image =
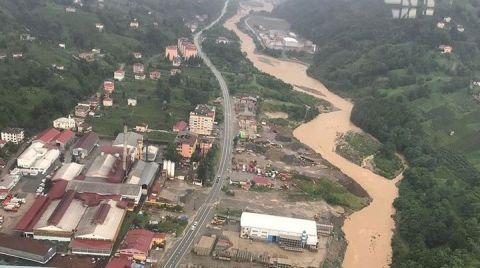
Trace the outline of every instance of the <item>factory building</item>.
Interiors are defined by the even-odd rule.
[[[243,212],[241,216],[241,230],[240,237],[244,238],[268,241],[277,243],[286,250],[299,251],[303,250],[303,248],[316,249],[318,241],[317,226],[315,221],[302,219],[285,217],[262,214]]]
[[[36,174],[40,173],[44,174],[57,159],[60,155],[60,151],[57,149],[51,149],[46,146],[41,142],[35,142],[30,145],[17,159],[17,166],[23,171],[27,173]]]
[[[60,180],[60,179],[68,181],[72,180],[79,175],[82,171],[84,167],[84,165],[78,164],[74,162],[70,162],[72,163],[66,163],[62,165],[62,166],[56,173],[53,177],[52,180]]]
[[[159,169],[159,164],[152,162],[146,162],[142,160],[138,160],[130,172],[127,184],[134,184],[142,186],[143,189],[148,189],[151,185]]]

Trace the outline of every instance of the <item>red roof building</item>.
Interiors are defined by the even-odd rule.
[[[57,145],[59,145],[64,148],[64,147],[72,142],[74,137],[75,137],[75,133],[72,131],[68,129],[67,129],[57,135],[54,140]]]
[[[133,261],[127,259],[129,258],[121,256],[119,257],[114,257],[107,263],[106,268],[131,268]]]
[[[82,158],[84,158],[90,154],[93,149],[94,149],[96,144],[99,142],[99,138],[97,134],[93,132],[89,132],[80,138],[76,143],[73,148],[73,154],[74,156],[78,156]]]
[[[67,187],[68,183],[66,180],[60,179],[61,180],[56,180],[53,186],[48,193],[48,197],[53,200],[55,200],[61,198],[65,193],[66,185]]]
[[[48,143],[54,140],[60,133],[61,132],[54,128],[50,128],[43,131],[36,135],[34,140],[32,141],[35,142],[39,142]]]
[[[110,255],[113,246],[113,242],[104,240],[81,239],[74,239],[70,242],[69,247],[75,255],[75,252],[87,252],[85,251],[91,252],[91,255],[101,255],[106,256]]]
[[[150,250],[154,244],[159,244],[164,242],[166,237],[165,234],[156,234],[148,230],[142,229],[134,229],[128,231],[117,253],[121,255],[130,257],[136,260],[142,261],[146,260],[149,255]]]
[[[15,228],[18,231],[26,232],[30,232],[50,203],[51,201],[49,197],[43,196],[39,196],[41,197],[38,197],[30,208],[17,224]]]
[[[178,123],[177,121],[173,127],[173,131],[175,132],[178,132],[186,130],[188,125],[185,121],[178,121]]]
[[[149,75],[150,79],[154,80],[158,80],[159,79],[161,75],[160,71],[156,70],[154,70],[150,72]]]
[[[271,187],[273,186],[273,181],[265,177],[259,176],[255,176],[253,179],[253,181],[257,187],[258,186]]]

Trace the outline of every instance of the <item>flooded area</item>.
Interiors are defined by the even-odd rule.
[[[345,133],[352,130],[361,131],[351,123],[350,118],[353,104],[328,90],[325,86],[318,81],[308,76],[306,72],[307,66],[300,63],[280,60],[266,56],[255,54],[255,46],[251,37],[238,29],[236,23],[252,9],[243,6],[236,15],[225,22],[224,26],[228,29],[232,30],[238,35],[242,42],[241,46],[242,50],[258,69],[295,86],[296,89],[308,89],[308,94],[315,95],[332,103],[337,109],[333,112],[321,114],[313,120],[295,129],[294,136],[302,142],[312,148],[328,161],[357,182],[366,190],[373,200],[369,206],[351,215],[346,219],[343,229],[349,244],[342,267],[388,267],[390,262],[392,253],[391,246],[391,240],[393,235],[394,223],[392,216],[395,212],[392,203],[398,195],[398,190],[395,184],[401,177],[401,175],[393,180],[388,180],[343,158],[334,152],[336,138],[338,133]],[[255,10],[271,10],[272,6],[268,5],[262,8],[251,8]]]

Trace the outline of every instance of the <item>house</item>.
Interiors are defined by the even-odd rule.
[[[137,132],[147,132],[148,130],[148,124],[144,123],[143,123],[136,125],[135,130]]]
[[[100,32],[102,32],[104,28],[104,25],[101,23],[96,23],[95,25],[96,29]]]
[[[22,128],[7,128],[3,130],[2,130],[0,136],[1,134],[1,140],[2,140],[6,142],[10,142],[16,144],[18,144],[22,142],[24,138],[24,129]]]
[[[177,67],[179,67],[180,66],[182,62],[182,58],[179,56],[178,56],[174,58],[172,62],[172,66]]]
[[[161,74],[159,70],[154,70],[149,73],[149,78],[153,80],[158,80],[160,78]]]
[[[94,54],[100,54],[101,53],[101,49],[95,48],[94,48],[90,51]]]
[[[450,23],[452,19],[451,17],[444,17],[444,19],[443,19],[445,23]]]
[[[137,59],[141,59],[142,58],[142,54],[139,52],[134,52],[132,53],[134,58]]]
[[[76,8],[74,7],[65,7],[65,12],[68,13],[75,13],[76,12]]]
[[[172,129],[173,132],[178,132],[183,131],[187,129],[188,125],[185,121],[179,121],[175,123]]]
[[[133,106],[134,108],[137,104],[137,99],[132,98],[128,98],[127,101],[127,105],[129,106]]]
[[[65,68],[65,66],[63,65],[56,64],[52,64],[52,67],[56,69],[56,70],[63,71]]]
[[[442,54],[451,54],[453,50],[454,49],[450,46],[446,45],[440,45],[439,48],[440,49]]]
[[[18,59],[23,58],[23,53],[21,52],[17,52],[12,54],[13,59]]]
[[[211,107],[207,105],[203,104],[198,104],[194,111],[190,112],[189,119],[189,129],[194,133],[201,135],[211,135],[213,129],[215,117],[215,107]]]
[[[113,81],[107,81],[109,80],[105,81],[104,80],[103,87],[104,91],[110,94],[114,91],[115,88],[114,83]]]
[[[125,77],[125,71],[123,70],[118,70],[114,72],[114,79],[118,81],[122,81]]]
[[[134,19],[129,23],[129,27],[133,29],[138,29],[139,27],[139,23],[137,19],[136,18]]]
[[[113,105],[113,100],[110,96],[106,95],[103,99],[103,106],[108,107],[114,106]]]
[[[137,261],[146,261],[150,253],[150,249],[157,246],[164,245],[166,238],[166,234],[162,233],[155,233],[145,229],[134,229],[128,231],[117,252],[118,255],[122,256],[126,256],[133,259]]]
[[[36,40],[36,37],[31,36],[29,33],[23,33],[25,34],[20,34],[20,40],[23,41],[32,41]]]
[[[140,74],[144,73],[144,65],[140,63],[137,63],[133,64],[133,72],[136,74]]]
[[[445,23],[443,22],[438,22],[437,24],[437,28],[442,29],[446,28],[445,27]]]
[[[98,143],[99,142],[99,138],[97,134],[93,132],[89,132],[80,138],[75,144],[73,148],[72,153],[75,157],[76,156],[83,158],[87,157],[93,150]]]
[[[78,124],[77,125],[77,132],[81,133],[88,132],[92,131],[92,126],[86,122],[82,122]]]
[[[172,61],[179,56],[177,46],[173,45],[174,46],[167,46],[165,49],[165,57],[168,58],[169,61]]]
[[[195,133],[187,131],[182,131],[177,134],[177,135],[175,139],[175,143],[177,148],[177,150],[182,157],[187,158],[191,158],[196,149],[198,140],[198,136]]]
[[[206,136],[199,138],[198,146],[199,146],[200,151],[202,155],[206,155],[208,152],[213,146],[214,138],[212,137],[204,137]]]
[[[69,115],[67,119],[67,117],[61,117],[53,121],[53,127],[59,129],[73,129],[76,127],[76,123],[74,119]]]
[[[170,70],[170,75],[173,76],[181,73],[181,70],[179,69],[174,68]]]
[[[255,186],[269,187],[273,187],[273,181],[265,177],[261,176],[254,176],[253,180],[252,181]]]
[[[178,49],[183,57],[184,59],[188,59],[192,57],[196,57],[198,52],[196,46],[186,38],[179,38],[177,42]]]
[[[88,62],[94,61],[95,58],[94,53],[90,52],[83,52],[79,54],[79,58]]]
[[[460,32],[464,32],[465,30],[464,26],[462,25],[457,25],[457,31]]]
[[[65,43],[60,43],[57,45],[61,48],[65,49],[66,47]]]
[[[81,105],[77,105],[75,108],[75,112],[74,113],[76,117],[80,117],[84,118],[88,116],[88,112],[90,111],[90,106]]]
[[[134,79],[137,80],[145,80],[146,76],[144,73],[135,73],[134,75]]]
[[[0,53],[0,60],[5,60],[7,58],[7,54],[3,53]]]

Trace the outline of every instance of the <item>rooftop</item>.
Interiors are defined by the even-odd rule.
[[[111,195],[132,196],[136,196],[140,195],[141,191],[141,187],[139,185],[127,184],[120,184],[100,182],[94,182],[73,180],[69,182],[68,181],[67,190],[72,189],[79,193],[96,193],[100,195]]]
[[[180,131],[177,135],[175,139],[175,142],[179,144],[188,144],[191,146],[193,146],[196,142],[198,138],[198,135],[192,132],[188,131]]]
[[[193,112],[195,115],[208,116],[214,116],[215,111],[215,107],[211,107],[207,105],[203,104],[198,104],[200,105],[197,105]]]
[[[74,146],[74,148],[79,148],[87,150],[89,150],[97,143],[98,139],[99,139],[97,134],[94,132],[90,132],[86,134],[79,139]]]
[[[34,142],[39,142],[48,143],[52,141],[56,137],[60,134],[60,131],[59,131],[54,128],[50,128],[41,132],[35,136]]]
[[[127,132],[127,147],[135,147],[137,146],[137,142],[140,138],[141,139],[143,140],[143,136],[140,134],[133,132]],[[114,142],[113,141],[113,146],[118,146],[123,147],[124,139],[124,133],[119,133],[116,138]]]
[[[148,253],[149,250],[153,239],[155,235],[155,233],[148,230],[142,229],[134,229],[128,231],[120,247],[120,250],[129,249],[134,249],[139,251]]]
[[[30,208],[17,224],[15,228],[16,230],[21,231],[28,231],[32,229],[48,206],[51,201],[48,197],[44,196],[39,196],[34,202]]]
[[[247,212],[243,212],[241,216],[241,226],[254,227],[261,229],[265,229],[277,231],[284,234],[292,234],[296,235],[305,232],[308,236],[307,240],[307,244],[311,245],[317,243],[317,231],[316,222],[312,220],[309,220],[294,218],[261,214]]]
[[[20,251],[31,254],[43,256],[48,254],[50,251],[55,250],[55,246],[51,243],[46,241],[41,241],[23,237],[7,235],[8,234],[0,234],[0,253],[3,253],[3,250],[1,248],[11,249],[13,250]],[[20,255],[15,257],[21,257]]]
[[[65,144],[69,142],[74,138],[75,134],[74,132],[68,129],[62,132],[55,137],[55,141],[62,144]]]
[[[1,131],[1,132],[5,133],[9,133],[18,134],[24,131],[24,129],[22,128],[6,128]]]
[[[142,160],[139,160],[134,166],[131,171],[129,177],[128,183],[131,184],[146,185],[150,185],[153,180],[154,180],[159,168],[158,164],[154,162],[146,162]]]
[[[126,212],[126,210],[117,206],[117,201],[110,200],[103,202],[98,206],[88,208],[79,223],[75,234],[75,238],[88,239],[96,239],[114,241],[116,238],[118,232],[117,232],[121,225]]]
[[[52,180],[57,180],[61,179],[66,180],[72,180],[81,173],[84,167],[84,165],[78,164],[74,162],[70,162],[72,163],[64,163],[61,168],[57,171]]]

